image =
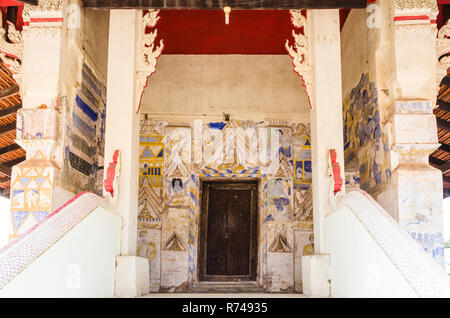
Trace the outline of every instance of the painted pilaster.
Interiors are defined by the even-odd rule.
[[[26,4],[23,12],[24,26],[22,34],[23,40],[22,83],[21,90],[23,107],[18,113],[16,142],[26,150],[26,160],[13,168],[11,182],[11,218],[12,224],[10,236],[10,241],[40,221],[54,209],[54,181],[55,169],[62,163],[58,152],[58,125],[59,119],[57,95],[60,62],[61,28],[63,19],[62,12],[62,1],[56,1],[40,0],[38,6],[31,6]]]
[[[109,33],[107,95],[108,106],[106,112],[105,155],[105,163],[108,164],[112,160],[115,150],[120,150],[121,158],[121,167],[118,191],[110,201],[110,209],[122,216],[121,255],[136,255],[137,231],[138,187],[139,165],[139,118],[135,106],[135,81],[136,77],[135,60],[138,45],[141,45],[141,40],[138,35],[139,31],[142,26],[142,10],[110,10]],[[109,192],[107,197],[111,198]]]
[[[437,30],[435,22],[437,14],[437,5],[435,0],[421,1],[412,1],[396,0],[391,3],[392,22],[394,75],[395,80],[391,89],[394,101],[391,107],[390,156],[392,176],[391,181],[377,199],[383,206],[399,223],[440,265],[444,266],[442,199],[442,176],[440,171],[430,166],[428,160],[430,154],[439,146],[438,142],[436,120],[433,113],[436,97],[436,40]]]

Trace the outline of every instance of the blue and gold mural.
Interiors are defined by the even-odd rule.
[[[388,145],[387,136],[383,132],[383,127],[381,122],[378,101],[378,94],[375,82],[369,80],[368,74],[363,74],[357,86],[352,89],[350,94],[344,100],[343,104],[344,136],[344,148],[345,164],[347,168],[350,165],[359,167],[360,183],[360,188],[372,194],[382,187],[391,176],[389,160],[387,153],[389,149]]]
[[[308,124],[294,123],[288,120],[267,120],[259,122],[248,120],[233,120],[226,122],[201,123],[197,126],[187,123],[178,123],[146,119],[141,122],[138,216],[138,254],[145,250],[156,250],[150,260],[152,269],[150,275],[152,290],[157,291],[161,288],[177,287],[197,280],[197,253],[199,246],[199,220],[201,213],[201,202],[200,191],[202,180],[210,178],[259,179],[258,201],[259,227],[258,247],[260,258],[258,262],[260,274],[258,281],[269,290],[278,291],[282,288],[293,288],[293,254],[297,248],[302,254],[304,244],[310,243],[308,238],[312,232],[312,204],[311,187],[312,173],[310,128]],[[183,248],[167,249],[175,236]],[[175,286],[167,286],[168,276],[177,278]],[[168,264],[175,259],[179,261],[176,272]],[[286,262],[286,267],[280,268],[272,265],[279,261]],[[195,129],[201,130],[198,141],[194,136]],[[194,158],[200,159],[194,163]]]
[[[75,193],[86,190],[102,195],[103,174],[104,168],[104,147],[106,108],[106,87],[100,78],[95,75],[93,70],[85,63],[82,67],[81,83],[73,101],[68,101],[68,123],[65,128],[65,136],[64,163],[62,181],[64,188]]]

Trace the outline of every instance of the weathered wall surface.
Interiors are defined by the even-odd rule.
[[[352,171],[356,170],[359,174],[359,179],[360,188],[374,195],[380,192],[391,176],[388,152],[389,148],[388,131],[389,127],[383,117],[384,113],[379,99],[381,93],[377,87],[376,61],[374,53],[376,46],[374,35],[375,30],[368,27],[367,22],[369,15],[364,8],[360,10],[352,10],[341,33],[343,88],[344,146],[346,171]]]
[[[293,71],[291,59],[286,55],[163,55],[158,60],[157,72],[150,77],[142,99],[141,112],[148,114],[149,120],[143,120],[141,130],[139,215],[138,220],[138,254],[150,258],[150,290],[156,293],[160,290],[179,291],[198,280],[197,268],[200,212],[200,178],[218,177],[231,179],[252,177],[259,179],[259,203],[258,220],[259,224],[257,282],[268,291],[294,290],[301,291],[301,255],[312,252],[311,153],[309,125],[309,103],[300,79]],[[271,138],[280,138],[274,161],[267,161],[264,157],[270,152]],[[230,122],[224,121],[224,113],[230,114]],[[194,124],[195,120],[203,120],[199,127]],[[234,140],[229,147],[226,140]],[[270,164],[278,160],[280,165]]]
[[[166,290],[177,292],[198,280],[197,265],[198,261],[200,206],[200,179],[215,177],[233,179],[257,178],[259,182],[258,225],[258,249],[257,282],[269,292],[286,291],[301,291],[301,255],[312,252],[312,238],[311,159],[309,125],[286,120],[240,121],[195,123],[191,121],[177,122],[144,119],[141,124],[140,151],[140,182],[137,254],[150,259],[150,283],[152,292]],[[268,160],[270,152],[274,160]]]
[[[83,10],[84,18],[82,26],[84,35],[82,44],[85,55],[89,57],[92,62],[99,73],[99,76],[103,79],[107,79],[108,58],[107,60],[108,52],[109,26],[109,19],[110,15],[108,10],[90,10],[87,9]]]
[[[302,122],[309,122],[309,103],[300,79],[293,71],[292,61],[288,55],[163,55],[158,60],[157,71],[148,79],[148,86],[144,92],[142,102],[142,112],[151,114],[153,118],[164,118],[168,116],[182,120],[187,117],[191,120],[195,117],[202,117],[206,120],[217,121],[223,120],[223,113],[231,113],[231,119],[248,120],[263,120],[268,117],[278,119],[290,118],[295,121]]]
[[[349,95],[345,98],[343,106],[344,116],[344,137],[345,163],[351,170],[355,165],[358,170],[360,181],[360,188],[370,193],[376,193],[392,177],[387,154],[389,150],[388,140],[388,136],[383,130],[383,126],[381,122],[378,100],[378,94],[375,82],[370,80],[367,73],[361,75],[358,85],[352,89]]]
[[[437,263],[443,265],[442,179],[440,171],[429,166],[428,156],[437,146],[437,132],[435,116],[432,111],[436,97],[435,79],[436,59],[436,26],[433,22],[433,16],[437,14],[435,1],[413,2],[406,4],[402,1],[380,0],[370,5],[376,10],[369,13],[364,10],[352,10],[342,32],[342,55],[346,170],[353,168],[359,169],[361,188],[370,193]],[[425,21],[417,18],[426,16]]]
[[[67,38],[63,47],[63,58],[68,64],[62,63],[61,75],[62,73],[60,103],[64,113],[62,125],[63,133],[63,165],[57,184],[64,190],[75,194],[86,190],[102,195],[105,120],[106,106],[106,89],[109,11],[81,10],[79,28],[68,28]]]

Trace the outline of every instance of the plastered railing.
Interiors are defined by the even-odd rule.
[[[84,192],[71,199],[65,204],[50,214],[38,224],[33,227],[11,243],[0,249],[0,290],[25,269],[25,268],[57,242],[67,233],[104,202],[103,198],[92,193]]]
[[[332,255],[332,266],[340,267],[336,276],[341,276],[343,284],[350,284],[349,281],[353,281],[359,289],[365,283],[360,281],[370,276],[370,265],[368,272],[360,271],[360,280],[353,280],[353,276],[358,274],[345,269],[352,266],[363,266],[364,260],[358,265],[351,264],[359,261],[358,258],[364,257],[358,249],[363,244],[355,241],[356,233],[369,233],[368,240],[374,240],[376,244],[364,246],[372,246],[373,251],[364,251],[369,256],[374,255],[381,248],[380,257],[388,259],[389,265],[406,284],[418,297],[450,297],[450,289],[448,277],[444,271],[409,235],[372,197],[362,190],[355,190],[347,194],[340,203],[336,212],[327,217],[327,227],[330,226],[326,234],[331,236],[326,240],[331,253],[342,253],[340,258],[335,255],[334,259],[343,264],[334,264]],[[385,282],[384,290],[397,288],[393,282]],[[345,219],[346,223],[340,226],[348,226],[344,229],[337,229],[335,224]],[[336,243],[331,240],[339,241],[340,236],[350,238],[346,241],[344,240],[340,243]],[[357,222],[349,222],[352,218],[349,211],[357,218]],[[346,253],[353,248],[354,253]],[[353,259],[346,260],[346,256]],[[383,288],[380,296],[383,297]],[[347,242],[347,247],[342,242]],[[336,246],[340,244],[345,246]]]

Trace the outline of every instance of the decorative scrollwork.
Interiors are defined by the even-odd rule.
[[[152,75],[156,70],[157,61],[156,60],[161,54],[164,47],[163,40],[160,40],[160,45],[155,47],[154,42],[157,36],[157,29],[149,33],[145,33],[147,28],[154,28],[160,18],[158,15],[160,10],[151,10],[143,16],[142,33],[142,40],[141,53],[137,65],[137,91],[135,104],[137,108],[137,112],[139,112],[141,100],[144,88],[147,86],[148,77]]]
[[[0,27],[0,57],[7,66],[11,71],[15,80],[20,86],[21,70],[21,65],[23,58],[23,45],[21,32],[16,30],[15,25],[8,21],[8,30],[7,35],[9,42],[6,39],[6,30]]]
[[[437,49],[437,70],[436,74],[437,92],[440,88],[440,84],[442,80],[447,74],[447,70],[450,66],[450,18],[443,27],[442,26],[438,33],[438,37],[436,41]]]
[[[293,60],[294,71],[301,77],[303,81],[303,85],[309,98],[310,106],[312,106],[310,98],[311,97],[312,79],[312,69],[309,61],[308,54],[308,42],[306,29],[307,21],[306,17],[302,15],[301,10],[290,10],[291,17],[291,21],[295,28],[303,28],[303,35],[301,32],[297,34],[294,29],[292,32],[295,41],[293,45],[289,45],[289,40],[286,40],[285,47],[288,53]]]

